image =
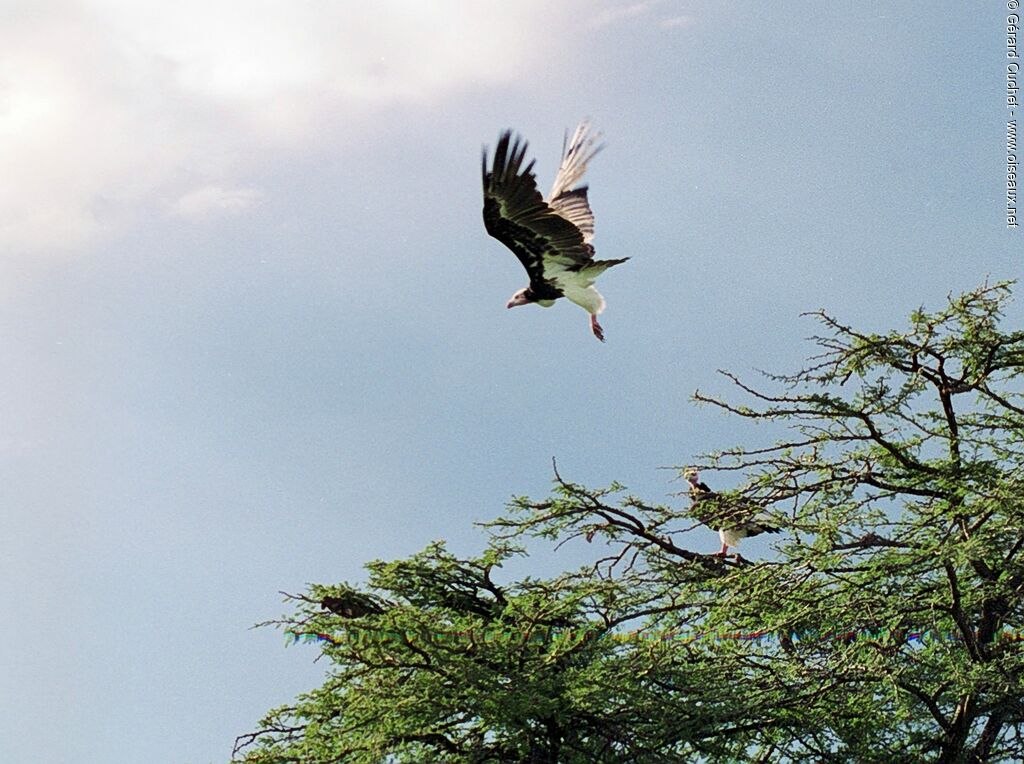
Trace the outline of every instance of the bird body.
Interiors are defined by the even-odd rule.
[[[771,533],[775,533],[779,532],[779,528],[755,523],[745,523],[745,524],[733,527],[719,529],[719,536],[723,546],[723,555],[729,547],[738,547],[741,540],[750,537],[758,535],[766,532]]]
[[[483,218],[487,232],[507,246],[522,263],[530,279],[528,286],[516,292],[507,303],[508,308],[535,303],[547,308],[563,296],[588,311],[592,333],[600,340],[604,340],[603,331],[596,318],[605,308],[604,298],[594,286],[594,281],[606,270],[630,258],[595,261],[593,248],[594,218],[587,197],[587,185],[574,187],[584,174],[589,162],[600,149],[586,121],[576,128],[571,139],[566,135],[561,164],[547,200],[540,193],[533,170],[534,160],[523,166],[527,144],[507,130],[502,133],[496,146],[493,162],[489,168],[486,148],[483,157]]]
[[[742,539],[766,533],[778,533],[780,529],[764,522],[757,518],[758,508],[726,501],[721,495],[711,490],[706,484],[699,480],[699,474],[694,470],[688,470],[685,476],[691,487],[690,492],[694,505],[703,504],[714,505],[713,517],[708,517],[707,524],[717,526],[722,547],[718,555],[725,557],[729,547],[737,547]]]

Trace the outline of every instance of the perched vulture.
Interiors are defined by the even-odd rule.
[[[780,529],[757,519],[758,509],[747,504],[728,500],[713,491],[699,479],[699,473],[695,470],[689,470],[684,474],[691,487],[690,492],[694,507],[708,510],[698,513],[698,519],[718,529],[723,548],[716,554],[725,558],[729,546],[737,547],[742,539],[765,533],[777,533]]]
[[[600,149],[587,122],[581,122],[570,139],[567,131],[561,164],[547,200],[539,193],[533,168],[534,160],[523,166],[527,143],[507,130],[500,135],[492,165],[489,169],[486,147],[483,156],[483,218],[487,232],[507,246],[519,259],[529,275],[529,285],[515,293],[507,303],[507,308],[533,303],[548,307],[563,296],[584,308],[590,315],[590,329],[599,340],[604,341],[603,331],[597,319],[606,302],[593,285],[596,278],[607,269],[629,259],[595,260],[593,246],[594,218],[587,199],[587,185],[573,187],[584,175],[588,163]]]
[[[370,597],[357,592],[345,592],[342,596],[325,596],[320,602],[322,608],[342,617],[347,618],[358,618],[368,615],[377,615],[383,613],[384,609]]]

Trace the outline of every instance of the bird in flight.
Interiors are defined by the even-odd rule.
[[[483,218],[487,232],[507,246],[519,259],[529,275],[529,285],[515,293],[507,303],[507,308],[533,303],[548,307],[563,296],[585,309],[590,314],[590,327],[596,338],[604,342],[604,333],[596,317],[604,310],[605,300],[593,285],[597,277],[606,270],[629,259],[595,260],[593,247],[594,217],[587,199],[587,185],[573,187],[583,176],[589,162],[600,149],[585,120],[578,126],[570,139],[567,131],[561,163],[547,201],[538,190],[532,161],[523,166],[527,143],[507,130],[500,135],[490,169],[486,147],[483,154]]]
[[[698,470],[687,470],[685,476],[690,485],[690,492],[693,502],[693,506],[699,510],[698,519],[713,527],[718,527],[722,548],[716,556],[725,557],[729,546],[737,547],[742,539],[765,533],[779,533],[779,528],[762,522],[756,518],[758,511],[756,507],[726,499],[711,489],[700,480]]]

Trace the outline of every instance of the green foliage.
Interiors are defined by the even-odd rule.
[[[696,468],[741,474],[742,487],[719,495],[721,504],[756,507],[783,529],[773,558],[758,562],[698,554],[682,547],[681,534],[707,515],[708,507],[648,505],[616,484],[596,490],[557,478],[551,497],[538,501],[519,497],[489,526],[490,542],[480,557],[461,560],[436,543],[408,560],[370,563],[365,587],[316,586],[293,599],[297,611],[276,624],[301,638],[317,639],[331,666],[324,685],[269,713],[256,731],[239,738],[235,751],[244,762],[709,762],[768,761],[917,762],[1018,761],[1024,758],[1024,563],[1024,332],[1005,332],[998,326],[1010,286],[997,283],[954,298],[940,312],[915,311],[906,332],[863,334],[822,313],[813,314],[825,329],[809,367],[789,376],[768,376],[769,393],[727,375],[750,401],[734,403],[697,394],[695,399],[745,418],[780,422],[791,435],[770,447],[732,449],[710,455]],[[592,563],[549,580],[499,581],[501,564],[525,552],[532,538],[590,544]]]

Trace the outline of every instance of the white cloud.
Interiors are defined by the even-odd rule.
[[[663,28],[684,27],[688,27],[695,23],[695,19],[689,15],[681,15],[664,19],[659,23]]]
[[[594,17],[592,22],[594,26],[600,27],[647,15],[652,11],[659,7],[663,9],[660,15],[672,11],[665,8],[667,0],[642,0],[638,2],[618,5],[607,8]],[[695,23],[695,18],[688,14],[679,14],[672,16],[667,16],[658,21],[658,25],[663,28],[682,27],[690,26]],[[672,5],[676,3],[668,3]]]
[[[626,5],[613,7],[605,9],[594,18],[594,24],[597,26],[605,26],[615,22],[641,15],[657,4],[658,0],[642,0],[644,1]]]
[[[250,208],[260,200],[262,194],[258,189],[242,187],[226,188],[212,184],[185,194],[171,205],[170,213],[175,216],[194,219],[200,219],[225,214],[238,213]]]
[[[541,0],[516,3],[400,0],[365,3],[272,2],[268,0],[183,1],[149,0],[39,1],[9,15],[0,31],[0,252],[28,254],[44,251],[73,251],[132,221],[154,199],[178,199],[171,209],[186,217],[240,209],[257,201],[246,177],[247,163],[269,151],[299,151],[314,128],[338,133],[383,106],[399,102],[440,100],[467,88],[509,82],[544,64],[547,47],[558,43],[557,18],[570,18],[573,10],[559,6],[557,13]]]

